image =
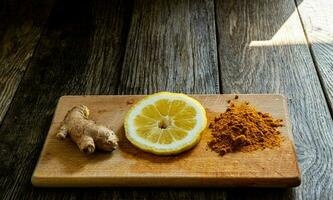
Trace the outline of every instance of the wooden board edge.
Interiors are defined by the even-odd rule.
[[[189,187],[203,188],[208,187],[214,188],[229,187],[240,187],[279,188],[283,188],[296,187],[300,185],[300,179],[298,176],[294,177],[274,178],[276,179],[269,178],[253,179],[253,177],[245,178],[217,178],[187,177],[188,178],[180,177],[168,177],[164,178],[156,177],[147,177],[144,179],[140,178],[126,177],[107,177],[109,178],[101,177],[89,177],[77,179],[75,178],[70,178],[56,177],[52,178],[52,182],[48,181],[49,177],[45,178],[36,176],[32,176],[32,184],[36,187],[172,187],[180,187],[184,188]],[[157,178],[160,181],[156,181]],[[88,179],[86,181],[83,179]]]

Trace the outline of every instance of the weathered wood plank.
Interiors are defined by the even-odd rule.
[[[32,187],[30,179],[46,136],[54,109],[60,95],[69,94],[114,93],[117,87],[117,79],[120,75],[120,69],[125,48],[125,43],[129,21],[128,13],[131,8],[125,8],[125,1],[117,0],[111,1],[107,0],[99,1],[72,1],[58,0],[52,10],[46,30],[42,37],[21,83],[0,129],[0,135],[1,139],[0,148],[0,199],[67,199],[73,196],[81,197],[82,191],[73,189],[68,190],[36,189]]]
[[[42,32],[43,28],[53,4],[53,0],[42,1],[40,0],[35,1],[29,0],[20,1],[16,0],[6,0],[0,2],[0,82],[0,125],[8,109],[13,97],[22,78]]]
[[[163,90],[191,93],[215,93],[219,92],[218,70],[216,52],[216,47],[214,13],[214,2],[211,0],[191,1],[187,0],[175,1],[149,0],[147,1],[136,1],[134,6],[131,27],[129,32],[121,79],[121,84],[119,89],[119,93],[124,94],[145,94]]]
[[[94,30],[91,39],[92,46],[90,51],[86,69],[87,69],[84,74],[83,80],[87,81],[87,84],[85,92],[87,94],[113,94],[117,91],[117,87],[119,82],[121,65],[123,61],[126,41],[129,27],[130,15],[132,9],[132,5],[130,1],[121,2],[116,0],[111,2],[104,0],[105,1],[96,2],[93,6],[93,16],[94,20],[92,26]]]
[[[289,199],[293,198],[302,199],[330,199],[333,189],[333,148],[333,124],[317,74],[311,57],[297,12],[293,1],[289,0],[271,1],[266,0],[254,1],[228,0],[217,0],[216,5],[216,17],[219,43],[218,48],[222,78],[223,92],[228,93],[234,92],[245,93],[281,93],[290,98],[289,106],[298,157],[302,173],[302,182],[301,186],[291,191],[271,192],[264,194],[257,190],[253,190],[249,196],[240,192],[230,193],[231,198],[252,199]]]
[[[333,113],[333,58],[333,1],[321,0],[314,1],[310,0],[297,0],[299,14],[303,23],[305,34],[306,32],[307,37],[315,64],[318,70],[322,83],[329,105],[331,109],[331,113]]]
[[[218,71],[216,45],[214,6],[214,2],[210,0],[200,0],[190,1],[186,0],[176,1],[166,1],[159,0],[155,1],[136,1],[134,5],[130,30],[129,33],[119,89],[119,94],[146,94],[164,90],[189,93],[219,93],[220,88]],[[210,190],[197,188],[175,189],[162,188],[146,189],[134,189],[130,188],[126,196],[124,190],[114,193],[114,197],[121,199],[125,198],[162,199],[201,199],[214,198],[220,199],[225,198],[225,190],[219,189]]]

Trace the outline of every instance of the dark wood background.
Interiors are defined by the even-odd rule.
[[[280,0],[276,1],[264,0],[138,0],[134,1],[126,0],[0,0],[0,199],[220,199],[333,199],[333,124],[332,117],[333,95],[333,3],[325,0]],[[280,93],[289,97],[289,110],[291,117],[299,164],[302,172],[302,185],[294,189],[200,188],[51,188],[47,189],[35,188],[31,185],[30,179],[42,147],[58,98],[67,94],[148,94],[162,90],[190,93]]]

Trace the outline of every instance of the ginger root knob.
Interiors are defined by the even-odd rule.
[[[97,125],[93,120],[88,120],[89,112],[88,106],[83,105],[79,105],[81,106],[76,106],[69,110],[64,119],[62,123],[60,128],[56,134],[56,137],[61,140],[65,139],[69,135],[72,141],[76,143],[80,150],[85,153],[90,154],[94,152],[96,148],[101,150],[108,151],[113,151],[118,145],[118,139],[114,132],[106,127],[101,125]]]

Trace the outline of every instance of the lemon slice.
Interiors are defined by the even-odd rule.
[[[169,155],[179,153],[189,149],[198,143],[201,137],[201,133],[205,128],[207,124],[206,112],[200,103],[196,100],[184,94],[165,92],[161,92],[147,96],[133,106],[127,114],[124,122],[126,136],[131,143],[142,150],[159,155]]]

